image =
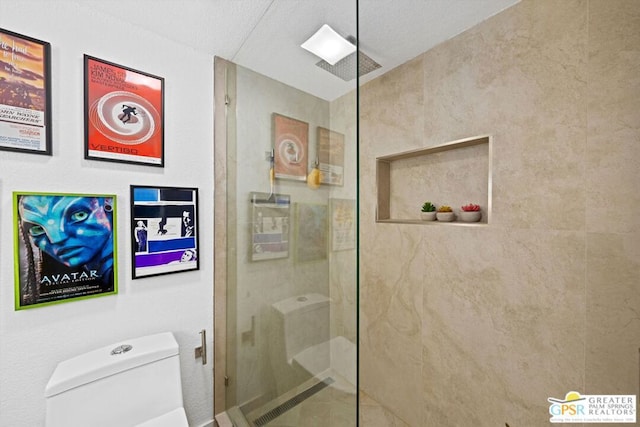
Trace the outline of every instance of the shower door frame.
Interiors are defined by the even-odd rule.
[[[227,271],[228,267],[227,246],[228,241],[227,230],[227,155],[227,142],[229,128],[234,130],[235,126],[229,126],[228,120],[235,122],[235,108],[231,105],[235,97],[235,64],[218,57],[214,57],[214,101],[215,105],[214,120],[214,233],[214,332],[214,385],[214,416],[226,411],[226,396],[229,379],[227,375],[226,341],[227,337]]]

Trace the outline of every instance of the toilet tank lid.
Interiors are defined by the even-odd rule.
[[[324,304],[326,305],[330,300],[327,296],[315,293],[308,293],[310,294],[297,295],[275,303],[271,305],[278,312],[285,316],[295,311],[302,312],[313,309]]]
[[[53,373],[45,389],[45,397],[50,397],[99,379],[159,360],[178,355],[179,351],[177,343],[171,331],[158,334],[127,340],[85,353],[59,363]],[[130,350],[124,351],[130,346]]]

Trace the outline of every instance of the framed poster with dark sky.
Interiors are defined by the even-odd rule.
[[[25,152],[52,155],[51,140],[51,75],[50,54],[51,48],[49,43],[2,29],[0,29],[0,150]]]

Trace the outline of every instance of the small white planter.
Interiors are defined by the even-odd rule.
[[[481,220],[482,215],[481,211],[460,211],[459,215],[459,219],[464,222],[477,222]]]
[[[421,212],[420,215],[422,220],[425,221],[435,221],[436,219],[436,212],[434,211],[432,212]]]
[[[451,222],[455,220],[455,214],[452,212],[437,212],[436,216],[438,221],[445,222]]]

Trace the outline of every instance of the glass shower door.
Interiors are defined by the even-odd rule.
[[[357,128],[356,54],[346,58],[339,69],[330,66],[298,46],[324,24],[329,24],[341,35],[353,41],[356,35],[356,3],[275,1],[269,7],[241,51],[230,61],[217,59],[216,79],[224,78],[224,85],[217,84],[216,100],[224,96],[225,137],[222,141],[216,135],[216,166],[225,175],[217,178],[216,203],[224,203],[224,210],[216,221],[216,244],[221,243],[218,237],[224,235],[225,251],[216,252],[216,269],[224,268],[226,301],[224,323],[226,342],[223,374],[217,371],[216,383],[224,382],[224,402],[217,402],[216,411],[226,410],[236,425],[324,425],[349,426],[357,423]],[[262,37],[286,18],[298,17],[311,27],[282,32],[289,36],[303,34],[304,38],[292,40],[296,45],[291,62],[304,64],[285,73],[260,68],[260,55],[285,55],[270,50],[268,38]],[[282,56],[282,68],[290,67],[290,60]],[[218,115],[222,104],[218,102],[216,110]]]

